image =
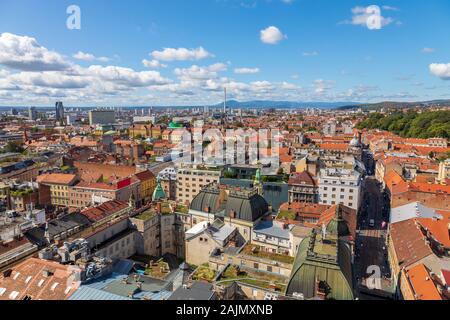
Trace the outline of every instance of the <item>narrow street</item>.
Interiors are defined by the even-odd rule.
[[[383,211],[384,199],[380,189],[374,177],[367,177],[364,183],[365,185],[362,204],[358,219],[358,229],[360,230],[356,238],[356,249],[355,268],[358,285],[358,289],[366,292],[371,290],[367,288],[366,279],[372,274],[373,270],[379,268],[381,275],[380,288],[376,288],[382,291],[390,291],[391,284],[389,280],[390,274],[386,244],[387,226],[382,223],[388,221],[388,217],[383,217]],[[361,295],[360,299],[365,299],[369,297]],[[372,219],[374,222],[373,226],[369,225]],[[373,295],[379,295],[374,292]]]

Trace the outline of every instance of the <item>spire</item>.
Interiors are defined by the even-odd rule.
[[[258,170],[257,168],[255,176],[253,183],[254,187],[257,189],[259,194],[262,194],[262,185],[261,174],[261,170],[258,166]]]
[[[152,197],[152,201],[157,201],[166,198],[165,192],[164,191],[162,187],[161,186],[160,179],[158,176],[157,180],[157,184],[153,193]]]
[[[131,208],[133,211],[135,208],[135,201],[134,196],[132,193],[129,199],[129,204],[128,202],[129,208]]]
[[[50,243],[50,239],[49,228],[48,220],[45,225],[45,230],[44,235],[45,239],[49,242],[47,243]]]

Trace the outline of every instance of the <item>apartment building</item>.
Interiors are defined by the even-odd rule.
[[[45,174],[37,177],[37,181],[39,185],[39,202],[42,204],[46,204],[50,203],[55,206],[67,206],[70,204],[69,189],[72,186],[79,180],[77,175],[73,174],[67,174],[54,173],[50,174]]]
[[[177,189],[176,200],[184,204],[189,204],[194,198],[201,190],[205,186],[213,182],[218,183],[221,175],[221,169],[216,167],[193,166],[178,169],[177,176]]]
[[[358,211],[360,203],[360,194],[362,178],[360,173],[352,169],[347,169],[328,168],[320,170],[319,183],[319,203],[322,204],[331,205],[342,204]]]

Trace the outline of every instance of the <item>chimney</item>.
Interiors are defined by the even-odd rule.
[[[162,212],[161,206],[161,202],[157,202],[156,209],[158,214],[161,214]]]

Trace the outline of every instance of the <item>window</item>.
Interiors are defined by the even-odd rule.
[[[350,203],[348,204],[350,208],[351,207],[353,206],[353,203]]]
[[[267,270],[268,272],[272,272],[272,266],[267,266]]]

